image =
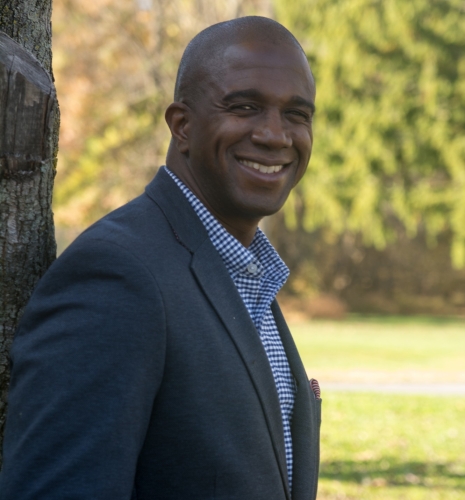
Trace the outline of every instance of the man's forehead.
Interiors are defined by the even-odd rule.
[[[228,45],[224,50],[219,62],[210,76],[219,83],[235,81],[240,88],[240,78],[248,79],[249,74],[254,74],[257,79],[273,78],[278,80],[298,82],[314,94],[314,81],[306,57],[300,48],[290,44],[281,45],[263,42],[247,41]]]
[[[304,54],[300,48],[290,43],[284,44],[278,44],[250,39],[249,40],[239,41],[227,45],[223,50],[223,61],[232,64],[236,63],[239,61],[248,59],[256,63],[260,58],[269,63],[282,57],[283,55],[291,59],[293,63],[306,66],[308,67],[308,63]]]

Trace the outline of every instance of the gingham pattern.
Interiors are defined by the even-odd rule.
[[[288,477],[289,486],[292,487],[292,468],[293,462],[291,426],[295,394],[295,384],[270,306],[277,293],[288,277],[289,271],[262,231],[258,228],[251,245],[247,249],[221,225],[198,199],[166,166],[166,170],[184,194],[204,225],[209,235],[211,241],[221,256],[232,279],[258,331],[272,370],[280,403],[283,424]]]

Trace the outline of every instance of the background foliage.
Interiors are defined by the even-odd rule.
[[[59,164],[54,203],[59,247],[72,237],[98,218],[140,193],[163,162],[170,137],[164,121],[164,110],[171,101],[177,65],[185,45],[201,29],[213,23],[240,15],[258,14],[276,18],[294,32],[305,49],[317,80],[317,107],[314,151],[307,175],[290,198],[283,215],[268,222],[269,233],[293,272],[286,292],[306,296],[325,292],[336,296],[356,311],[401,312],[465,313],[465,105],[465,3],[461,0],[198,0],[64,0],[54,4],[54,68],[62,112]]]
[[[412,238],[424,226],[430,244],[442,232],[449,229],[453,235],[451,251],[454,264],[461,268],[465,263],[465,107],[465,4],[460,0],[315,0],[308,1],[287,0],[276,2],[277,18],[293,31],[304,46],[316,77],[317,89],[316,141],[314,155],[300,191],[300,198],[305,208],[303,225],[309,232],[325,225],[337,233],[347,230],[363,234],[363,243],[381,248],[394,238],[400,224]],[[288,205],[288,222],[294,222],[295,207]]]
[[[62,131],[60,139],[59,169],[55,188],[55,213],[57,225],[80,229],[139,194],[164,162],[169,140],[169,131],[164,120],[164,111],[173,98],[174,83],[178,64],[185,46],[197,32],[214,23],[247,14],[271,14],[268,2],[261,0],[118,0],[68,0],[55,3],[54,18],[54,67],[62,114]]]

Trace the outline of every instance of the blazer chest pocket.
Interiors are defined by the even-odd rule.
[[[321,392],[318,381],[313,378],[309,380],[309,386],[311,390],[311,396],[313,396],[312,406],[314,409],[315,414],[318,427],[321,426],[321,404],[322,406]]]

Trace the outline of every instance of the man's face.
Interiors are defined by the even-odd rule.
[[[254,42],[234,45],[224,51],[222,68],[206,82],[204,96],[191,108],[190,121],[187,134],[187,159],[188,171],[183,179],[217,218],[227,226],[236,226],[243,220],[256,221],[279,210],[287,198],[290,191],[303,176],[310,158],[313,140],[312,127],[315,93],[315,86],[304,54],[296,47],[289,45],[279,46]]]

